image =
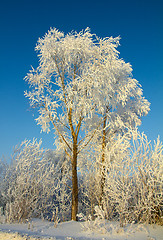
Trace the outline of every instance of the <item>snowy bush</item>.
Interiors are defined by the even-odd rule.
[[[95,206],[95,219],[93,219],[91,215],[86,216],[83,214],[82,213],[78,214],[78,218],[82,221],[85,221],[81,223],[82,227],[84,231],[93,231],[91,232],[95,231],[99,233],[102,233],[103,234],[107,232],[105,224],[105,219],[104,212],[101,207],[97,206]]]
[[[42,216],[51,219],[53,214],[58,207],[60,210],[60,217],[66,216],[66,212],[70,211],[69,207],[70,203],[69,199],[70,197],[68,193],[66,184],[67,180],[65,172],[65,166],[63,171],[63,165],[66,166],[66,161],[61,154],[57,154],[51,151],[46,151],[41,148],[41,141],[37,142],[38,141],[34,139],[33,141],[24,141],[15,151],[11,165],[9,166],[5,177],[8,186],[6,196],[7,194],[7,203],[5,207],[6,218],[8,222],[20,221],[25,220],[31,217],[40,217]]]
[[[159,139],[159,137],[152,147],[151,143],[148,140],[145,134],[136,133],[136,140],[134,135],[133,138],[133,151],[130,156],[132,156],[131,161],[134,166],[134,183],[135,187],[134,202],[134,213],[136,221],[140,221],[150,223],[155,223],[157,222],[162,223],[162,221],[163,197],[162,193],[163,187],[163,146]]]
[[[162,182],[163,160],[163,153],[162,155],[163,148],[160,142],[159,137],[153,148],[147,139],[146,135],[142,133],[142,134],[136,131],[132,131],[130,145],[130,147],[127,142],[125,144],[124,140],[120,143],[121,148],[117,149],[115,141],[113,149],[110,145],[107,157],[111,163],[107,162],[105,175],[105,187],[103,201],[103,207],[106,212],[106,216],[108,216],[109,207],[108,202],[113,208],[115,213],[118,217],[122,226],[128,222],[141,222],[154,223],[158,222],[161,223],[162,209],[163,205],[162,190],[163,185]],[[112,162],[110,160],[112,156]]]
[[[7,162],[4,157],[1,159],[0,160],[0,215],[3,215],[4,213],[4,208],[7,202],[7,194],[8,184],[5,178],[8,168],[8,166]]]

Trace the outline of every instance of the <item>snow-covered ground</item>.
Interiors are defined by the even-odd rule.
[[[120,228],[118,223],[111,222],[107,222],[104,229],[107,229],[107,232],[102,234],[95,231],[90,231],[83,230],[82,223],[73,221],[66,222],[57,224],[57,227],[54,227],[54,223],[47,221],[43,221],[39,219],[34,219],[27,223],[17,224],[0,224],[0,240],[24,240],[28,239],[32,240],[37,239],[41,239],[70,240],[76,240],[74,239],[83,240],[99,239],[104,240],[163,240],[163,227],[156,225],[129,225],[123,228]]]

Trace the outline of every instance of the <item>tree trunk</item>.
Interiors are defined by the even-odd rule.
[[[106,121],[107,117],[105,115],[103,125],[103,130],[102,145],[102,155],[101,164],[102,162],[101,171],[101,186],[100,186],[101,188],[100,201],[99,203],[103,210],[103,204],[102,202],[104,194],[105,177],[105,164],[104,166],[105,160],[105,156],[106,140],[106,131],[105,129],[106,125]]]
[[[78,186],[77,169],[77,141],[74,141],[73,147],[73,151],[72,168],[72,203],[71,216],[71,220],[72,220],[76,221],[77,219],[78,207]]]

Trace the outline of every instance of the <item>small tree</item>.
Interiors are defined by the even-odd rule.
[[[36,120],[41,126],[43,131],[49,132],[52,127],[59,140],[59,144],[64,150],[71,162],[72,180],[72,219],[75,221],[78,209],[78,179],[77,175],[78,161],[79,156],[85,147],[92,142],[102,123],[103,123],[102,158],[102,162],[104,162],[104,152],[106,141],[106,131],[107,125],[115,130],[124,127],[126,122],[130,125],[140,123],[139,117],[147,113],[149,109],[149,103],[142,96],[142,91],[137,81],[131,77],[132,67],[119,58],[117,48],[119,44],[119,38],[110,38],[100,39],[95,35],[91,34],[88,28],[84,31],[78,32],[73,32],[66,35],[53,28],[46,34],[44,38],[38,40],[36,49],[39,53],[39,66],[36,70],[32,69],[25,79],[26,79],[33,90],[24,94],[30,99],[31,107],[38,107],[39,116]],[[103,190],[104,181],[102,176],[102,182],[101,187]]]

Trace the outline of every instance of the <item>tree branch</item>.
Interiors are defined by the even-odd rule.
[[[64,184],[72,191],[72,188],[68,185],[65,183]]]
[[[76,134],[77,138],[80,130],[80,129],[83,118],[84,120],[84,115],[82,118],[80,115],[79,121],[77,125],[75,130]]]
[[[61,123],[61,119],[60,121],[58,117],[56,120],[57,121],[60,123],[69,130],[70,130],[70,128],[62,122]]]
[[[45,110],[46,110],[51,121],[54,127],[58,133],[59,135],[66,144],[71,151],[72,151],[72,149],[68,143],[67,142],[63,135],[61,134],[58,128],[54,122],[52,117],[49,111],[48,110],[47,106],[46,105],[46,101],[45,104]]]
[[[97,133],[98,128],[101,124],[103,122],[100,122],[95,130],[90,138],[86,143],[87,144],[83,144],[85,145],[78,151],[78,153],[82,151],[89,143],[95,135],[96,131]],[[86,136],[85,138],[84,138],[80,141],[78,145],[80,145],[83,140],[87,138]]]

